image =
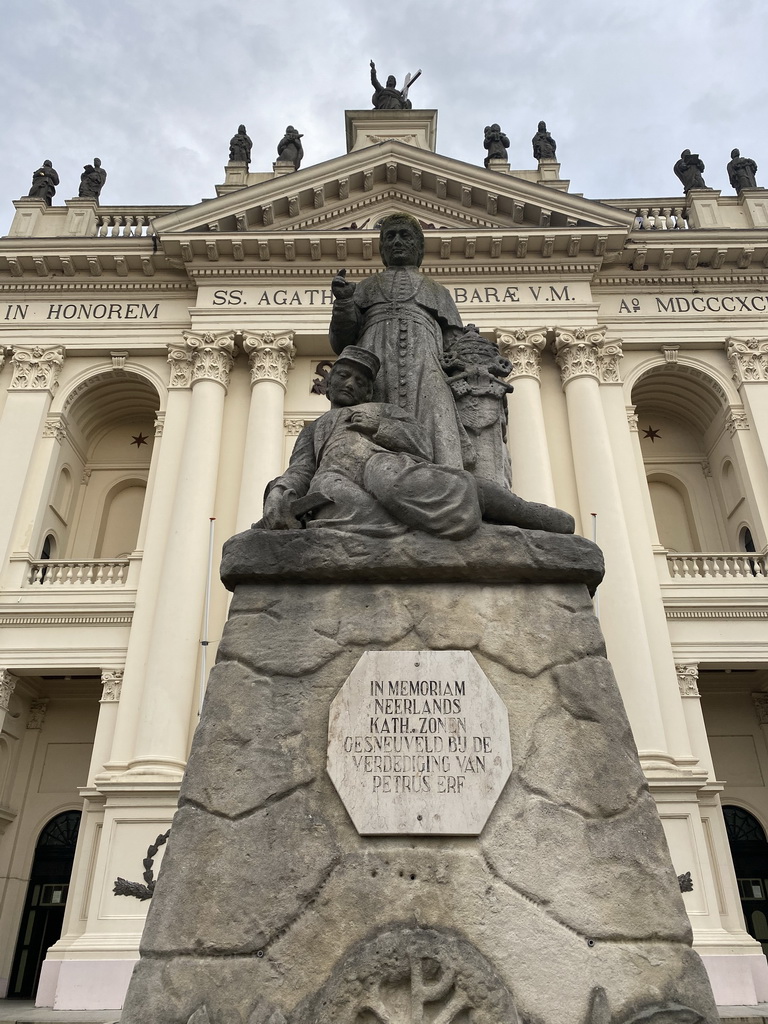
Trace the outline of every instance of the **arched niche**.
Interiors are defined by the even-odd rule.
[[[713,466],[720,467],[727,459],[734,474],[733,446],[723,449],[725,415],[729,408],[728,396],[722,384],[699,368],[677,364],[663,364],[650,367],[636,380],[632,389],[632,400],[638,420],[638,436],[661,543],[672,550],[717,551],[734,549],[735,537],[731,537],[721,479],[713,480]],[[739,488],[735,474],[728,484],[734,492]],[[690,542],[691,548],[680,547]]]
[[[160,397],[155,387],[141,376],[128,373],[101,372],[81,381],[70,392],[62,408],[67,427],[66,436],[61,446],[60,467],[55,478],[50,514],[57,516],[65,528],[57,558],[92,559],[124,557],[135,548],[140,526],[155,437],[155,418],[160,405]],[[65,492],[68,481],[73,485],[68,510]],[[50,531],[51,521],[43,523],[43,535]]]
[[[700,551],[701,547],[691,506],[690,497],[684,484],[679,480],[666,474],[649,474],[648,485],[660,543],[668,550],[674,553]]]
[[[100,559],[110,559],[125,558],[135,549],[146,490],[146,481],[139,479],[126,479],[117,484],[109,491],[104,500],[95,547],[94,556]]]

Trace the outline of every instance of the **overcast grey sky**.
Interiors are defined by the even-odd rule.
[[[50,158],[62,179],[54,204],[77,194],[82,165],[99,155],[109,176],[102,197],[103,205],[186,205],[214,195],[227,158],[229,140],[243,121],[254,142],[251,170],[269,170],[286,123],[304,132],[305,167],[345,152],[344,108],[370,108],[369,59],[375,59],[380,77],[424,70],[411,95],[415,107],[438,108],[438,152],[471,163],[483,163],[483,126],[496,120],[509,137],[512,168],[533,168],[530,141],[542,117],[557,141],[563,176],[571,179],[571,190],[593,198],[681,196],[671,167],[685,146],[702,155],[707,184],[732,194],[724,168],[735,145],[759,163],[758,184],[768,184],[768,80],[765,71],[768,36],[765,0],[451,0],[401,0],[389,4],[350,0],[100,0],[0,0],[0,79],[3,101],[0,119],[0,232],[6,233],[13,214],[11,200],[27,193],[34,169]]]

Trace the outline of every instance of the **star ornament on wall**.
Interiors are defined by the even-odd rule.
[[[136,445],[137,449],[144,445],[148,445],[148,435],[143,435],[141,432],[137,435],[132,435],[131,445]]]
[[[655,439],[661,439],[661,435],[659,431],[653,428],[649,425],[647,429],[643,431],[644,437],[651,440],[652,443],[655,443]]]

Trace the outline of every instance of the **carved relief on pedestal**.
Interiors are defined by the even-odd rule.
[[[58,385],[57,379],[65,358],[65,351],[63,347],[58,346],[50,348],[36,347],[15,349],[11,358],[14,367],[12,380],[8,390],[48,391],[52,393]]]
[[[519,329],[508,332],[498,329],[495,333],[498,346],[501,353],[512,365],[512,370],[506,379],[511,380],[520,377],[529,377],[539,381],[540,377],[541,353],[547,342],[547,331],[540,329]]]
[[[588,376],[600,380],[600,371],[599,358],[602,354],[600,349],[607,327],[590,328],[578,327],[571,330],[555,328],[555,356],[560,370],[562,382],[564,386],[577,377]]]
[[[287,386],[288,374],[293,365],[296,350],[293,344],[294,332],[290,331],[278,333],[268,331],[259,333],[243,333],[243,348],[249,355],[250,377],[252,386],[262,380],[277,381],[285,390]]]
[[[736,384],[756,382],[768,382],[768,338],[761,338],[739,339],[731,337],[726,340],[726,350],[728,359],[731,366],[733,379]]]
[[[124,670],[120,669],[112,669],[110,670],[102,670],[101,676],[102,686],[103,687],[101,699],[101,703],[114,702],[120,701]]]
[[[169,353],[168,360],[171,366],[169,388],[188,388],[201,380],[215,381],[228,388],[235,349],[235,336],[237,332],[230,331],[217,334],[209,333],[197,334],[184,330],[182,342],[169,345]]]
[[[429,929],[395,927],[355,948],[337,968],[320,993],[292,1017],[299,1024],[323,1020],[401,1022],[409,1024],[424,1024],[429,1021],[451,1024],[472,1021],[478,1024],[517,1024],[518,1016],[512,995],[489,961],[469,942],[448,932]]]
[[[694,663],[675,663],[675,669],[680,693],[681,697],[699,697],[699,693],[697,684],[698,678],[698,664]]]

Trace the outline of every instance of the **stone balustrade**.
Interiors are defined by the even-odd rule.
[[[29,570],[28,581],[29,585],[40,584],[51,587],[105,586],[123,586],[126,582],[130,563],[128,559],[111,559],[109,560],[37,560],[29,562]]]
[[[667,563],[670,576],[675,581],[686,579],[709,579],[746,582],[753,581],[764,582],[768,576],[768,556],[756,553],[709,553],[696,552],[667,554]]]
[[[154,235],[153,220],[168,212],[168,208],[100,207],[97,212],[97,237],[144,237]]]
[[[634,215],[635,219],[634,230],[689,230],[688,213],[687,205],[684,200],[676,199],[659,199],[650,201],[616,200],[604,200],[605,205],[626,210]]]

